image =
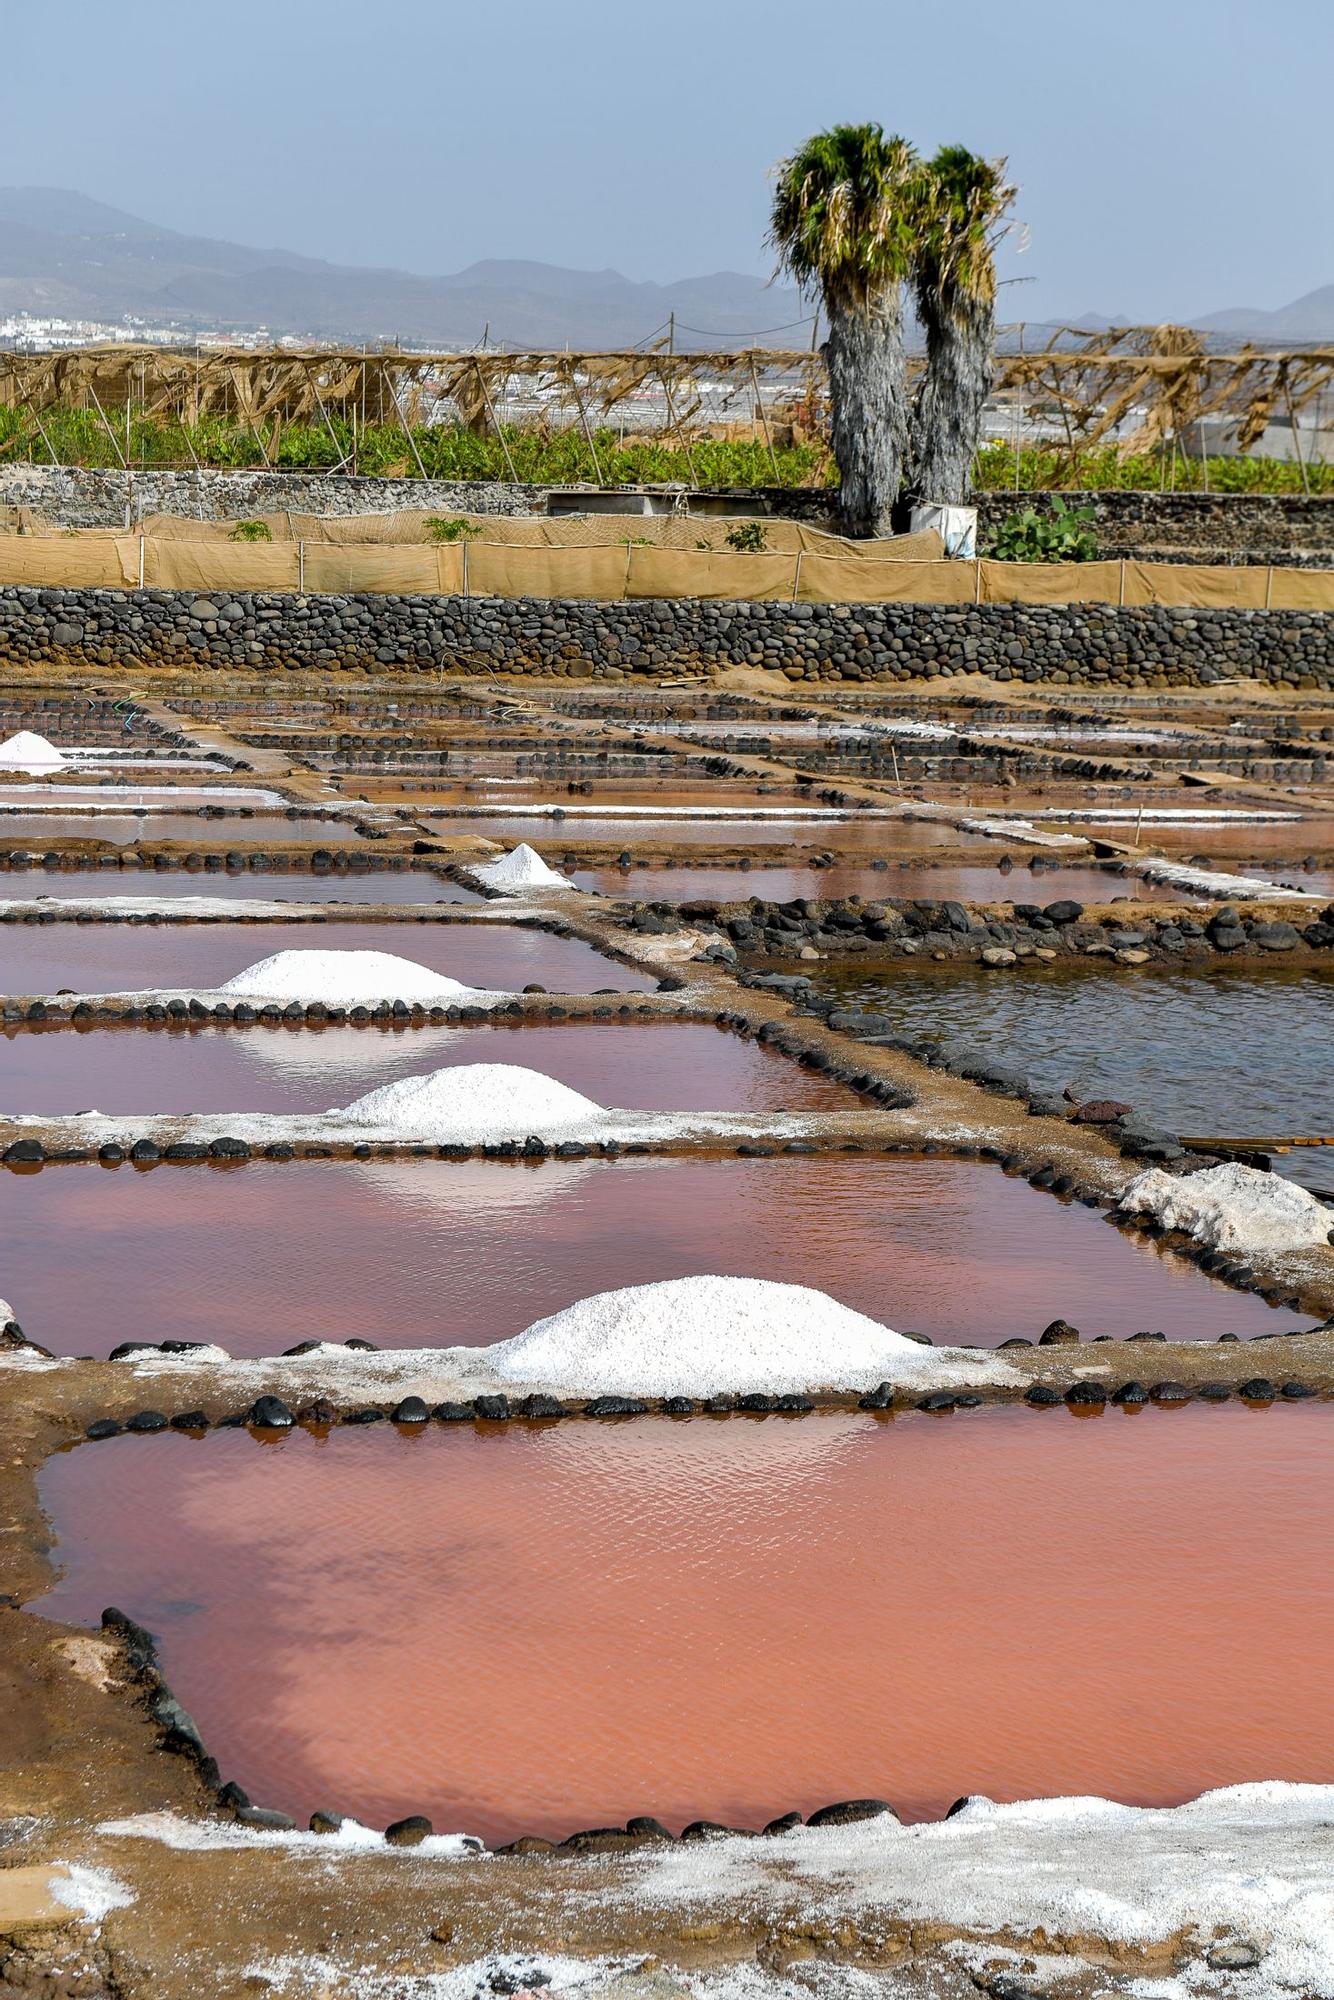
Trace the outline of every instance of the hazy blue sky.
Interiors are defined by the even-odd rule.
[[[1333,278],[1331,84],[1334,74],[1334,0],[1125,0],[1083,7],[1074,0],[676,0],[649,8],[627,0],[390,0],[231,0],[216,8],[195,0],[62,0],[3,8],[8,80],[0,139],[0,181],[68,186],[183,230],[287,247],[341,261],[445,272],[484,257],[526,257],[662,280],[727,267],[768,274],[763,238],[770,164],[821,124],[874,117],[928,149],[947,139],[1009,156],[1031,245],[1005,271],[1036,280],[1005,292],[1005,318],[1101,311],[1149,320],[1244,304],[1273,307]]]

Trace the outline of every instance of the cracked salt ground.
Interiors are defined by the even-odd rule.
[[[700,1816],[744,1827],[841,1798],[885,1797],[905,1819],[937,1819],[963,1793],[1003,1800],[1065,1795],[1062,1805],[1017,1812],[1017,1829],[1124,1832],[1098,1794],[1132,1806],[1173,1806],[1212,1786],[1334,1773],[1334,1590],[1328,1586],[1334,1434],[1320,1409],[1260,1413],[1235,1405],[1039,1420],[1024,1410],[993,1410],[965,1425],[848,1415],[721,1424],[699,1418],[483,1434],[470,1430],[289,1432],[261,1448],[243,1433],[117,1441],[50,1460],[41,1477],[63,1573],[42,1613],[92,1623],[109,1596],[160,1635],[164,1675],[228,1773],[254,1795],[299,1817],[329,1805],[376,1827],[412,1811],[494,1841],[657,1814],[673,1828]],[[765,1862],[711,1848],[663,1855],[642,1885],[647,1901],[722,1900]],[[972,1900],[1023,1899],[1013,1871],[993,1889],[984,1812],[938,1837],[980,1843]],[[886,1842],[905,1859],[886,1876],[910,1894],[925,1861],[893,1826],[869,1842],[868,1895]],[[786,1848],[801,1878],[821,1875],[822,1837],[810,1833]]]
[[[1246,1336],[1311,1323],[1226,1287],[1140,1237],[1126,1237],[1084,1207],[1067,1207],[988,1166],[940,1159],[550,1160],[535,1166],[494,1162],[254,1163],[232,1172],[74,1168],[5,1177],[4,1288],[28,1334],[63,1354],[107,1353],[124,1339],[213,1341],[237,1355],[269,1355],[304,1339],[369,1337],[388,1347],[487,1344],[592,1292],[717,1269],[818,1287],[868,1315],[943,1339],[993,1344],[1014,1334],[1033,1338],[1059,1313],[1089,1335],[1161,1329],[1173,1337],[1210,1339],[1226,1329]]]

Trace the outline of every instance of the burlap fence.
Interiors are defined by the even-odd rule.
[[[1111,561],[1053,565],[892,559],[808,551],[744,553],[648,546],[624,538],[611,545],[527,547],[489,539],[440,544],[342,544],[318,541],[232,542],[121,535],[0,536],[0,585],[170,589],[214,598],[237,592],[375,593],[585,599],[609,602],[637,599],[1019,605],[1093,604],[1221,609],[1334,611],[1334,572],[1261,567],[1219,567]]]
[[[207,521],[174,514],[146,514],[133,530],[151,540],[226,544],[243,547],[298,543],[343,546],[461,546],[465,540],[525,549],[568,549],[645,546],[689,553],[735,554],[728,535],[753,529],[763,532],[763,552],[837,555],[859,560],[943,560],[944,544],[934,529],[872,541],[851,541],[798,522],[761,517],[711,519],[706,516],[581,515],[538,517],[432,513],[424,509],[331,517],[290,511],[237,519]],[[13,508],[8,523],[0,509],[0,530],[33,536],[52,536],[62,531],[31,509]],[[82,539],[112,539],[127,532],[121,528],[71,530]]]

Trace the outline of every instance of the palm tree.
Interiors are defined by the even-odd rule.
[[[845,533],[862,537],[889,534],[891,510],[900,493],[910,425],[902,329],[901,287],[912,271],[922,217],[921,166],[910,144],[873,123],[818,133],[777,167],[769,236],[783,270],[805,291],[818,289],[827,318],[829,336],[824,346],[831,400],[831,444],[840,474],[839,512]]]
[[[913,277],[917,310],[926,334],[927,366],[913,416],[913,488],[927,502],[960,503],[968,497],[980,434],[982,409],[991,388],[994,364],[995,246],[1006,225],[1002,222],[1016,190],[1004,180],[1006,161],[987,161],[959,145],[941,147],[927,169],[925,206]]]

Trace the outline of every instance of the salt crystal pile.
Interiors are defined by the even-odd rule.
[[[1328,1244],[1333,1217],[1317,1199],[1295,1182],[1233,1162],[1177,1178],[1153,1168],[1139,1175],[1127,1186],[1118,1205],[1124,1211],[1152,1215],[1168,1229],[1181,1231],[1210,1248],[1238,1251],[1298,1251]]]
[[[44,737],[31,731],[21,731],[0,743],[0,768],[24,770],[35,774],[63,768],[69,761],[63,752]]]
[[[571,1394],[698,1395],[730,1390],[781,1393],[846,1384],[872,1385],[885,1377],[927,1370],[939,1376],[950,1351],[924,1347],[812,1288],[751,1278],[709,1275],[670,1280],[597,1294],[538,1322],[489,1351],[495,1373],[505,1380],[538,1382]],[[979,1374],[990,1357],[969,1357],[969,1365]]]
[[[476,998],[477,991],[408,959],[392,954],[371,950],[288,949],[265,958],[224,982],[217,990],[232,997],[267,1002],[323,1002],[332,1006],[371,1005],[396,1000],[443,1006]]]
[[[521,892],[571,888],[575,886],[567,878],[550,868],[538,853],[526,843],[521,843],[508,853],[496,860],[471,867],[469,871],[477,881],[503,894],[517,894]]]
[[[513,1064],[487,1063],[446,1068],[382,1085],[332,1115],[349,1124],[393,1130],[438,1143],[487,1143],[533,1136],[550,1139],[591,1132],[605,1115],[601,1106],[546,1074]]]

